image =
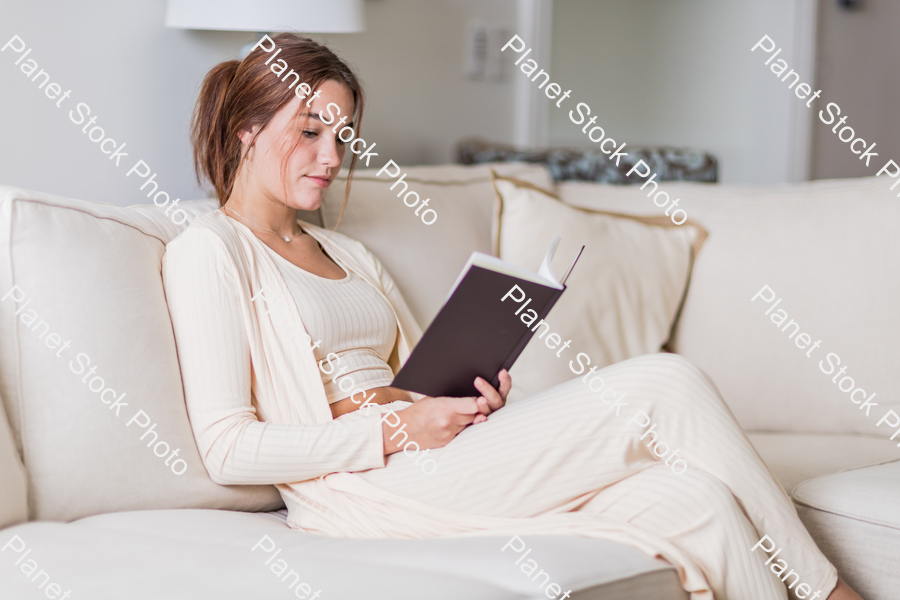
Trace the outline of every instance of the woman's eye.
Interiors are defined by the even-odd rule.
[[[316,137],[320,134],[313,130],[303,130],[303,134],[307,139],[311,139]],[[338,146],[343,146],[346,144],[341,139],[337,137],[336,142]]]

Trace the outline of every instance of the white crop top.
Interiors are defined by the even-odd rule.
[[[321,340],[321,344],[313,350],[317,361],[325,360],[329,352],[338,355],[339,361],[332,358],[322,365],[323,370],[332,370],[331,375],[320,370],[329,404],[347,397],[358,388],[363,390],[390,385],[395,375],[387,363],[397,338],[397,323],[390,305],[377,290],[353,273],[339,280],[324,278],[300,268],[269,248],[270,252],[292,295],[307,331],[314,343]],[[355,399],[364,400],[358,393]]]

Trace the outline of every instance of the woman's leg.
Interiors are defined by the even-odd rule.
[[[690,362],[674,354],[656,354],[633,359],[605,368],[583,383],[580,377],[513,404],[490,416],[489,421],[466,429],[445,448],[432,450],[429,455],[439,465],[433,475],[425,475],[411,456],[391,455],[387,467],[360,473],[370,483],[428,504],[464,513],[490,516],[521,517],[572,510],[592,493],[667,460],[667,468],[701,470],[724,484],[734,495],[761,538],[767,534],[782,551],[775,561],[782,559],[825,598],[836,584],[836,571],[822,555],[797,516],[791,501],[774,479],[732,416],[711,381]],[[748,546],[746,560],[767,560],[758,548],[752,555]],[[649,444],[663,457],[655,456]]]
[[[629,523],[644,531],[652,532],[686,553],[702,571],[716,599],[731,600],[786,600],[787,589],[761,560],[753,560],[748,551],[759,539],[757,532],[739,506],[731,491],[718,480],[694,468],[679,476],[663,464],[645,470],[603,490],[578,510]]]

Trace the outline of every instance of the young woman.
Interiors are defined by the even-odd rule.
[[[779,555],[821,599],[859,599],[838,577],[799,520],[790,499],[777,484],[723,402],[711,380],[677,355],[657,354],[619,363],[595,373],[634,410],[644,410],[661,436],[690,467],[679,474],[649,450],[638,427],[629,427],[578,378],[503,408],[512,380],[502,372],[499,390],[478,378],[478,398],[421,397],[389,386],[421,335],[421,331],[383,265],[361,243],[296,219],[296,210],[316,210],[343,163],[351,133],[360,130],[364,96],[355,74],[327,48],[291,33],[273,37],[280,51],[277,62],[259,48],[243,60],[218,64],[204,80],[194,118],[192,134],[197,171],[213,183],[222,208],[200,217],[166,248],[163,272],[182,370],[188,411],[199,450],[212,479],[221,484],[276,484],[288,508],[290,527],[325,536],[374,538],[491,535],[571,534],[616,540],[670,560],[693,599],[786,599],[786,587],[764,563],[768,556],[751,548],[766,534],[783,550]],[[349,143],[354,154],[364,151],[364,143]]]

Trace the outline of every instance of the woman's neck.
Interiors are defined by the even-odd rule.
[[[277,199],[269,197],[266,193],[261,190],[251,191],[238,179],[235,184],[231,194],[223,206],[225,213],[241,222],[250,229],[257,230],[262,233],[275,232],[281,237],[293,237],[300,234],[299,227],[296,221],[296,211]]]

